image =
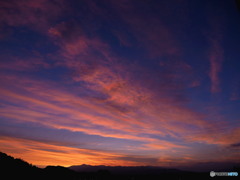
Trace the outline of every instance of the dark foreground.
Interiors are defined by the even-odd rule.
[[[74,180],[162,180],[167,179],[171,180],[198,179],[235,179],[238,177],[210,177],[209,172],[200,172],[202,173],[182,171],[174,169],[168,169],[153,167],[106,167],[102,166],[94,171],[91,172],[87,171],[83,172],[78,172],[77,167],[73,167],[67,168],[59,166],[47,166],[46,168],[42,169],[32,165],[20,159],[16,159],[4,153],[0,153],[0,171],[1,173],[0,178],[12,180],[12,179],[31,180],[29,179],[40,180]]]

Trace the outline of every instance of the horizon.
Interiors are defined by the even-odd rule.
[[[0,152],[0,156],[3,154],[7,155],[7,156],[16,159],[14,160],[19,159],[22,161],[27,163],[32,166],[35,166],[41,169],[44,169],[48,167],[63,167],[78,172],[95,172],[99,170],[103,170],[102,168],[106,168],[105,170],[109,170],[111,171],[115,169],[115,171],[120,169],[116,169],[118,168],[131,169],[134,168],[150,168],[162,170],[170,170],[188,172],[194,172],[198,173],[209,172],[213,170],[218,171],[230,171],[235,170],[240,168],[240,163],[227,162],[224,166],[217,164],[219,163],[213,162],[194,164],[194,166],[189,165],[185,167],[178,167],[172,166],[170,167],[145,165],[139,166],[140,165],[132,166],[117,166],[97,165],[81,164],[77,165],[77,164],[69,166],[53,165],[42,166],[38,166],[34,164],[31,164],[23,159],[11,156],[10,155],[3,152]],[[210,163],[211,167],[209,165]],[[123,169],[122,170],[124,173]]]
[[[68,167],[76,162],[80,164],[116,166],[190,167],[199,164],[215,163],[216,167],[224,167],[229,163],[240,163],[240,53],[240,10],[235,0],[210,1],[172,0],[161,1],[153,0],[101,0],[68,0],[14,0],[0,2],[0,74],[0,150],[37,166],[57,165]]]

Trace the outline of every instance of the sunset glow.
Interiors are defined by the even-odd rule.
[[[0,151],[4,152],[38,166],[57,165],[67,166],[85,164],[95,165],[128,166],[150,165],[155,166],[187,165],[204,162],[240,162],[240,52],[240,14],[234,0],[213,1],[143,0],[79,0],[12,0],[0,2],[0,147]]]

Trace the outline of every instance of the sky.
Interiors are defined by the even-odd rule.
[[[215,163],[240,162],[240,49],[240,13],[234,0],[204,0],[198,1],[184,0],[21,0],[0,0],[0,147],[0,151],[25,160],[37,166],[58,165],[67,166],[84,164],[118,166],[184,166],[200,163],[217,162]]]

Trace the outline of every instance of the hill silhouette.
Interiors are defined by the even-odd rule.
[[[144,166],[129,167],[119,166],[112,167],[110,166],[94,166],[86,165],[76,166],[72,166],[68,168],[60,166],[48,166],[44,168],[39,168],[26,162],[23,160],[14,158],[4,153],[0,152],[0,167],[1,177],[4,177],[6,179],[15,179],[28,180],[32,179],[37,180],[46,180],[50,179],[63,180],[152,180],[171,179],[175,180],[184,179],[213,179],[209,176],[209,172],[195,172],[183,171],[175,169],[170,169],[158,167]],[[226,177],[217,177],[221,179]]]
[[[0,152],[0,162],[1,176],[6,178],[7,179],[16,179],[16,177],[19,178],[28,180],[29,179],[42,179],[44,175],[43,170],[26,162],[25,161],[20,159],[16,159],[4,153]]]

